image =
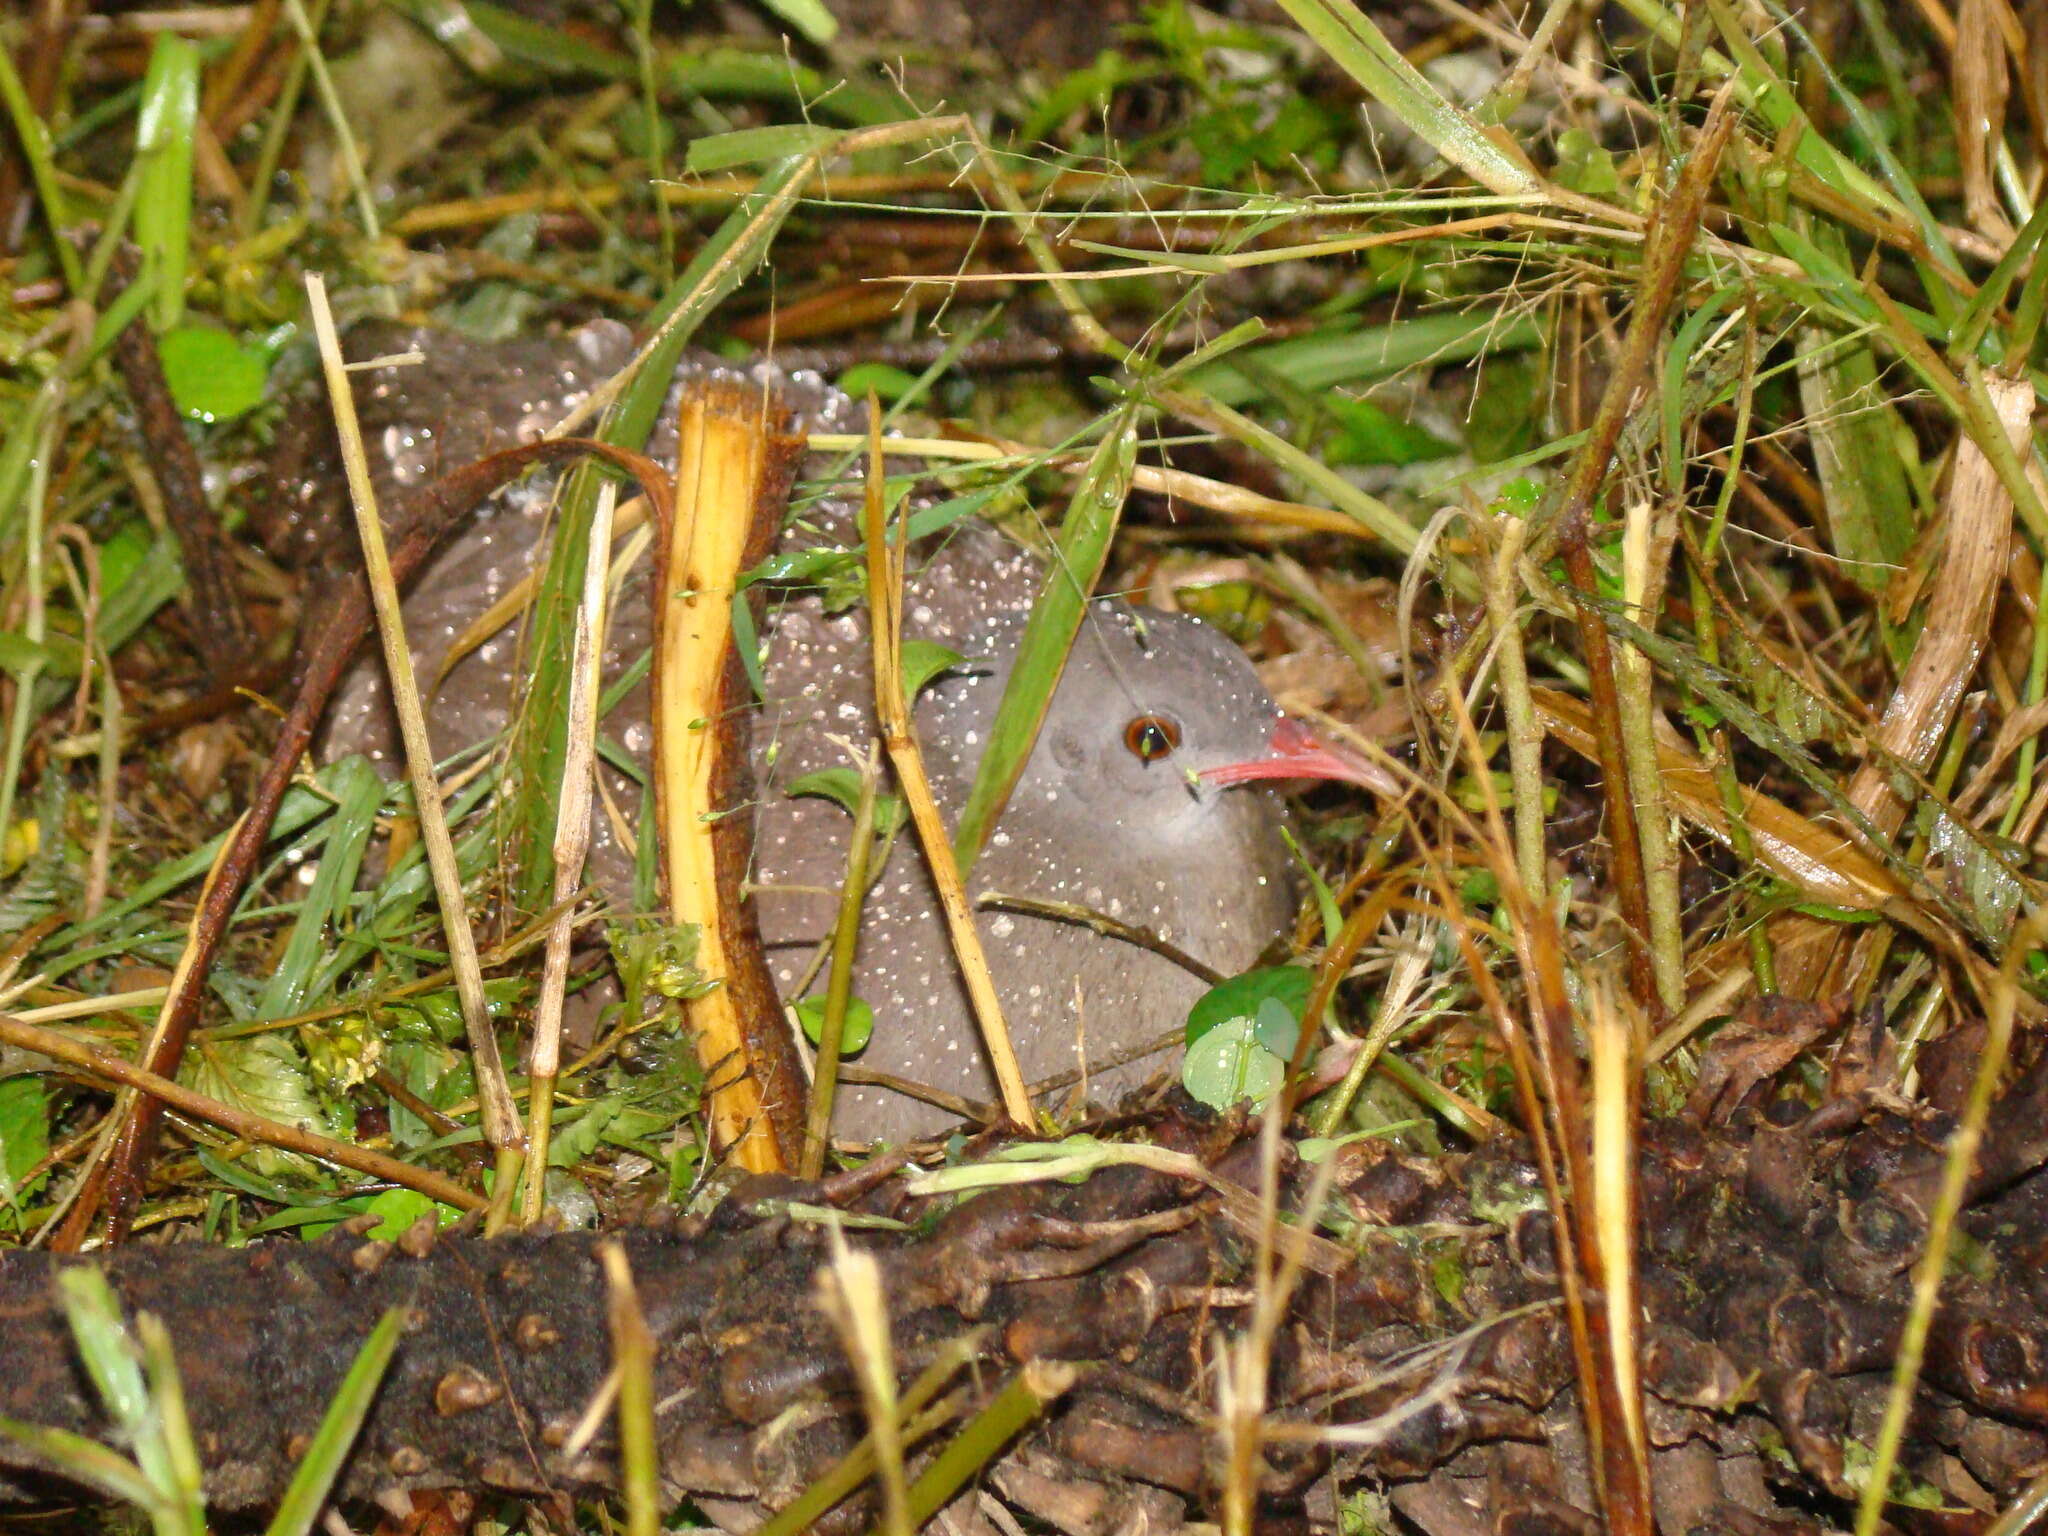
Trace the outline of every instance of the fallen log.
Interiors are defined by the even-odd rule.
[[[956,1413],[968,1414],[1029,1362],[1075,1362],[1074,1384],[984,1472],[984,1490],[1067,1531],[1114,1531],[1142,1511],[1158,1530],[1213,1509],[1227,1464],[1212,1403],[1218,1343],[1244,1330],[1253,1300],[1258,1149],[1213,1125],[1167,1116],[1149,1134],[1210,1168],[1207,1183],[1139,1166],[955,1197],[913,1194],[903,1175],[752,1179],[710,1214],[615,1233],[477,1238],[416,1228],[394,1243],[346,1230],[315,1243],[131,1246],[98,1259],[127,1310],[159,1316],[174,1342],[211,1502],[224,1511],[274,1503],[354,1353],[387,1307],[403,1308],[405,1336],[337,1493],[399,1505],[411,1491],[455,1487],[583,1496],[617,1487],[617,1443],[609,1420],[592,1414],[612,1363],[599,1246],[622,1244],[655,1346],[656,1426],[663,1486],[741,1529],[788,1503],[865,1435],[858,1384],[817,1296],[835,1223],[881,1267],[898,1369],[906,1381],[964,1342],[974,1363],[951,1383]],[[1841,1513],[1883,1399],[1947,1123],[1847,1101],[1809,1111],[1784,1101],[1723,1131],[1672,1120],[1648,1128],[1641,1160],[1646,1407],[1662,1530],[1819,1531],[1814,1511]],[[1261,1516],[1279,1528],[1334,1520],[1337,1499],[1380,1487],[1425,1532],[1594,1530],[1548,1215],[1528,1161],[1506,1147],[1431,1160],[1370,1143],[1346,1147],[1271,1354],[1257,1474]],[[2048,1185],[2040,1149],[2047,1078],[2038,1069],[2000,1107],[1928,1358],[1905,1468],[1938,1509],[1893,1508],[1898,1529],[1974,1530],[2048,1465]],[[9,1345],[0,1414],[104,1437],[108,1426],[74,1352],[51,1280],[58,1266],[96,1261],[15,1251],[0,1256],[0,1326]],[[31,1454],[0,1440],[0,1504],[77,1495]],[[874,1509],[857,1493],[814,1528],[865,1529]],[[1298,1207],[1316,1170],[1289,1163],[1280,1180],[1283,1208]]]

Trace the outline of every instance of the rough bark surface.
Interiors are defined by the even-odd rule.
[[[129,1247],[103,1261],[124,1303],[169,1325],[216,1505],[254,1507],[274,1500],[354,1351],[386,1307],[405,1307],[408,1333],[344,1479],[355,1499],[452,1486],[587,1494],[613,1485],[615,1445],[609,1420],[586,1448],[568,1445],[610,1364],[598,1245],[623,1243],[657,1347],[657,1423],[665,1484],[738,1524],[789,1501],[864,1432],[855,1384],[815,1296],[829,1236],[795,1201],[902,1219],[907,1229],[849,1231],[882,1265],[900,1366],[908,1380],[947,1342],[979,1329],[981,1363],[955,1386],[985,1398],[1024,1360],[1086,1361],[1077,1385],[985,1475],[982,1490],[1071,1532],[1111,1532],[1142,1512],[1157,1531],[1212,1509],[1223,1459],[1210,1416],[1216,1342],[1245,1325],[1254,1251],[1246,1202],[1155,1172],[1119,1167],[1085,1181],[998,1190],[956,1203],[911,1199],[894,1177],[822,1186],[756,1179],[709,1217],[617,1233],[480,1239],[415,1232],[396,1245],[347,1234],[313,1244]],[[1875,1106],[1860,1092],[1809,1110],[1782,1105],[1724,1131],[1673,1121],[1651,1126],[1643,1155],[1645,1371],[1661,1530],[1798,1532],[1840,1522],[1855,1442],[1872,1438],[1948,1125]],[[1340,1495],[1385,1487],[1403,1516],[1431,1534],[1594,1530],[1557,1289],[1552,1229],[1532,1168],[1510,1148],[1427,1161],[1367,1143],[1342,1152],[1322,1247],[1294,1291],[1272,1355],[1261,1492],[1273,1528],[1331,1528]],[[2048,1074],[2036,1067],[1999,1107],[1928,1357],[1906,1468],[1942,1496],[1949,1513],[1894,1508],[1896,1529],[1971,1531],[2048,1465]],[[55,1257],[0,1255],[1,1415],[105,1433],[51,1291]],[[1168,1117],[1150,1131],[1247,1189],[1257,1188],[1257,1149],[1216,1128]],[[0,1444],[0,1502],[58,1492],[22,1452]],[[857,1496],[817,1529],[852,1530],[871,1517]],[[1298,1202],[1312,1170],[1288,1168],[1282,1200]]]

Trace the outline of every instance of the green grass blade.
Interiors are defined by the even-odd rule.
[[[52,247],[74,297],[90,297],[83,292],[82,263],[66,234],[69,227],[68,203],[57,180],[48,127],[34,110],[8,49],[0,46],[0,103],[6,107],[36,188],[37,197],[52,232]]]
[[[989,743],[954,834],[955,853],[963,876],[972,868],[1028,759],[1109,549],[1136,466],[1136,405],[1132,402],[1118,412],[1079,481],[1060,532],[1056,554],[1025,627],[1014,667],[991,727]]]
[[[159,333],[177,324],[182,314],[191,235],[193,142],[199,102],[199,51],[189,40],[163,32],[156,39],[145,78],[137,125],[136,157],[143,163],[132,222],[145,265],[157,278],[151,321]]]
[[[1225,358],[1190,371],[1184,385],[1226,405],[1242,406],[1264,396],[1255,372],[1271,372],[1307,392],[1393,375],[1415,367],[1444,365],[1492,353],[1525,349],[1540,342],[1540,327],[1527,316],[1505,317],[1493,310],[1421,314],[1388,324],[1354,329],[1334,329],[1245,349],[1242,356],[1255,367],[1244,371]]]
[[[0,1417],[0,1433],[53,1465],[63,1476],[84,1485],[97,1488],[110,1497],[153,1513],[157,1505],[156,1492],[137,1466],[117,1453],[87,1437],[65,1430]]]
[[[339,925],[350,906],[363,855],[387,787],[365,758],[357,756],[333,764],[329,785],[336,798],[336,812],[329,829],[327,844],[276,968],[266,982],[257,1002],[257,1011],[268,1018],[296,1014],[305,1004],[318,971],[325,934],[330,924]]]
[[[1541,178],[1485,133],[1472,116],[1449,101],[1393,47],[1374,23],[1350,0],[1278,0],[1282,8],[1342,68],[1411,131],[1490,191],[1509,196],[1538,195],[1546,189]]]

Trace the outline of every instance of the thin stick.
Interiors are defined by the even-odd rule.
[[[865,494],[864,525],[875,663],[876,709],[884,743],[909,808],[939,893],[952,942],[998,1086],[1005,1114],[1020,1128],[1033,1125],[1031,1104],[962,884],[952,842],[935,803],[903,689],[900,661],[903,541],[908,523],[899,525],[899,538],[893,545],[886,535],[883,494],[884,474],[879,412],[871,412],[870,462]]]
[[[306,284],[377,619],[377,626],[399,720],[422,838],[438,902],[477,1081],[485,1140],[497,1153],[499,1199],[509,1201],[522,1139],[513,1100],[484,993],[482,978],[415,678],[348,377],[322,276],[309,272]]]
[[[589,532],[591,555],[586,559],[584,589],[576,618],[565,764],[558,802],[553,853],[555,918],[549,930],[533,1031],[528,1119],[529,1158],[522,1211],[522,1223],[530,1226],[541,1218],[545,1201],[545,1180],[555,1090],[560,1064],[561,1030],[571,937],[576,923],[575,902],[589,845],[601,645],[605,627],[608,564],[600,552],[609,550],[617,495],[616,485],[608,481],[599,488]]]
[[[75,1069],[151,1096],[178,1113],[217,1126],[244,1140],[310,1156],[379,1179],[411,1188],[437,1201],[467,1210],[485,1208],[486,1199],[443,1176],[367,1149],[268,1120],[196,1092],[146,1070],[107,1049],[77,1041],[60,1033],[41,1029],[14,1016],[0,1012],[0,1041],[51,1058]]]

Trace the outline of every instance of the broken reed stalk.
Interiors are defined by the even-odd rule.
[[[859,762],[860,788],[849,842],[844,884],[831,938],[830,967],[817,1048],[799,1176],[816,1180],[822,1173],[844,1039],[844,1026],[852,995],[853,971],[873,845],[879,770],[875,747],[870,742]]]
[[[413,1189],[437,1201],[466,1210],[482,1209],[488,1201],[441,1175],[354,1144],[337,1141],[257,1116],[189,1089],[146,1070],[103,1047],[87,1044],[0,1012],[0,1041],[60,1062],[76,1070],[140,1092],[183,1115],[216,1126],[244,1140],[298,1153]]]
[[[529,1068],[528,1153],[522,1220],[528,1226],[540,1220],[545,1204],[545,1179],[551,1136],[553,1103],[560,1066],[562,1020],[571,938],[576,922],[575,903],[589,844],[595,764],[595,745],[602,648],[606,619],[608,563],[617,487],[609,482],[599,487],[589,531],[590,553],[586,559],[584,588],[576,619],[564,771],[558,802],[553,850],[555,916],[548,930]]]
[[[748,757],[749,687],[733,643],[733,608],[742,575],[768,554],[780,525],[802,440],[785,435],[786,409],[760,393],[729,384],[701,384],[686,392],[678,412],[677,508],[657,537],[654,581],[655,651],[652,672],[655,800],[671,922],[698,927],[700,969],[717,985],[684,1005],[699,1061],[706,1071],[713,1143],[751,1172],[780,1172],[801,1158],[805,1080],[742,887],[751,860],[751,830],[742,809],[752,796]]]
[[[885,747],[908,806],[937,888],[953,945],[1007,1117],[1021,1128],[1033,1126],[1031,1103],[966,896],[952,842],[936,804],[915,734],[901,668],[901,600],[907,520],[899,525],[897,541],[889,539],[883,500],[884,470],[879,411],[870,410],[870,459],[863,509],[877,716]]]
[[[1943,545],[1941,561],[1927,596],[1927,620],[1877,728],[1874,743],[1883,750],[1865,762],[1850,785],[1849,798],[1881,834],[1890,835],[1904,822],[1909,802],[1890,770],[1891,759],[1923,771],[1932,763],[1988,643],[1993,610],[2006,576],[2015,506],[1987,452],[1965,423],[1960,426],[1949,490],[1942,507]],[[2027,379],[1994,374],[1985,379],[2000,432],[2016,447],[2027,442],[2033,402],[2033,387]]]
[[[438,903],[478,1089],[483,1134],[494,1155],[497,1182],[494,1217],[508,1206],[523,1145],[517,1112],[483,988],[482,975],[404,629],[397,591],[345,364],[322,276],[310,272],[304,280],[362,550],[393,700],[399,722],[418,823]]]

